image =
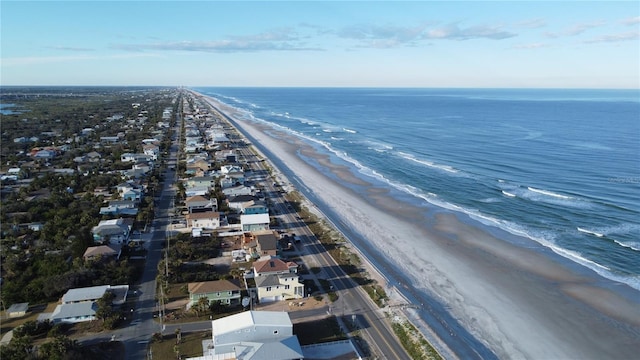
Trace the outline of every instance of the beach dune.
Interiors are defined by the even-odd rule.
[[[402,202],[387,192],[368,183],[345,168],[332,164],[327,157],[295,136],[261,123],[243,119],[230,108],[209,97],[204,97],[209,103],[233,119],[236,126],[279,162],[305,186],[304,190],[322,202],[316,204],[321,211],[338,220],[361,238],[355,245],[366,254],[374,255],[372,261],[388,279],[388,290],[398,292],[417,305],[417,309],[406,310],[418,317],[442,340],[442,346],[459,358],[550,359],[633,359],[640,355],[640,294],[636,289],[603,278],[593,271],[571,262],[538,244],[483,224],[465,215],[432,206],[417,208]],[[434,323],[435,319],[449,324]],[[324,174],[333,173],[333,178]],[[297,154],[304,154],[304,160]]]

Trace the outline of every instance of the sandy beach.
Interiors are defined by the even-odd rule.
[[[548,248],[497,229],[486,226],[464,215],[436,207],[418,208],[399,201],[386,191],[367,183],[344,167],[332,164],[329,158],[291,134],[256,122],[238,119],[231,108],[226,108],[213,99],[204,97],[214,106],[235,120],[235,125],[257,143],[269,157],[277,156],[277,164],[285,165],[280,170],[303,184],[320,210],[334,221],[338,220],[348,228],[347,235],[387,279],[390,291],[396,290],[417,306],[410,315],[419,317],[459,358],[539,359],[636,359],[640,351],[640,293],[628,286],[611,281],[556,254]]]

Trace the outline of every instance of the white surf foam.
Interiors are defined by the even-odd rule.
[[[580,232],[592,235],[599,237],[604,237],[604,234],[602,233],[597,232],[590,230],[585,229],[580,227],[577,227],[577,230]]]
[[[396,154],[400,157],[413,162],[432,168],[444,171],[451,173],[457,173],[460,171],[450,166],[438,164],[430,161],[417,158],[414,155],[398,151]]]
[[[538,189],[531,187],[527,187],[527,189],[533,192],[556,198],[563,199],[568,200],[566,199],[571,199],[571,197],[550,191],[546,190]]]

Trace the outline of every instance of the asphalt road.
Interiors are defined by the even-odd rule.
[[[113,333],[118,341],[122,341],[125,346],[126,359],[137,360],[146,358],[148,345],[154,332],[163,332],[163,326],[154,320],[154,316],[159,314],[159,305],[156,301],[156,279],[158,272],[158,265],[164,254],[163,244],[166,240],[167,230],[170,220],[169,212],[173,209],[175,194],[174,185],[176,181],[175,166],[180,139],[172,144],[167,162],[162,191],[157,197],[155,218],[150,229],[143,237],[146,241],[148,251],[144,271],[140,282],[137,288],[137,300],[130,325]],[[176,134],[180,132],[181,114],[176,114],[178,117],[177,126],[174,130]]]

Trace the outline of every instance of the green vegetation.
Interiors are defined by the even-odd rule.
[[[178,355],[184,358],[202,356],[202,340],[209,339],[211,338],[211,331],[204,331],[206,332],[180,333],[179,341],[176,333],[170,334],[164,334],[164,336],[157,334],[154,336],[154,340],[151,344],[151,353],[154,360],[175,360]]]
[[[297,336],[301,345],[305,345],[335,341],[347,339],[347,336],[342,332],[335,316],[331,316],[323,319],[304,322],[294,324],[294,332]]]
[[[413,359],[424,359],[441,360],[442,358],[436,350],[429,344],[412,324],[408,322],[394,322],[392,326],[395,333],[400,340],[405,349]]]
[[[109,299],[98,300],[98,321],[75,325],[71,327],[44,323],[34,326],[37,313],[43,311],[46,303],[56,302],[70,288],[110,284],[133,284],[142,272],[144,261],[131,258],[145,255],[143,250],[131,246],[123,247],[119,260],[108,258],[82,259],[87,247],[95,245],[91,229],[100,222],[115,217],[99,214],[106,200],[118,200],[114,186],[129,179],[120,170],[131,170],[133,164],[121,162],[120,155],[126,152],[142,153],[142,139],[159,137],[161,151],[168,151],[172,138],[158,129],[161,121],[175,123],[175,119],[162,119],[164,109],[177,110],[176,91],[172,89],[114,88],[38,88],[4,87],[0,89],[1,102],[16,104],[19,113],[2,115],[0,170],[4,173],[10,168],[18,170],[17,179],[3,180],[1,185],[0,228],[0,276],[2,280],[1,304],[5,307],[18,302],[30,302],[30,314],[24,318],[2,320],[1,333],[14,329],[17,335],[11,343],[2,347],[0,358],[42,359],[109,358],[103,354],[119,352],[114,345],[82,348],[66,337],[78,332],[97,331],[114,328],[121,317],[120,310],[111,307]],[[138,214],[133,220],[133,229],[140,229],[151,222],[154,212],[154,196],[163,180],[160,167],[156,167],[138,180],[147,194],[137,206]],[[35,154],[43,148],[52,155],[40,158]],[[115,145],[101,141],[101,137],[117,138]]]

